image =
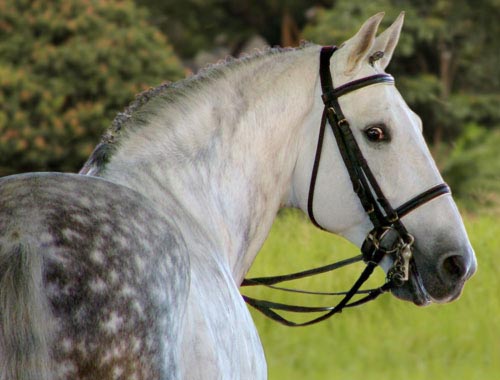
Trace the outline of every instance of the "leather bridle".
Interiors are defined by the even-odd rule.
[[[394,79],[391,75],[382,73],[349,82],[334,89],[330,68],[330,60],[337,47],[327,46],[321,49],[320,60],[320,78],[322,90],[322,97],[325,107],[322,115],[317,146],[311,177],[308,200],[308,213],[311,220],[317,227],[323,229],[314,216],[313,207],[314,195],[327,121],[331,128],[355,192],[374,227],[367,236],[361,248],[361,255],[322,267],[282,276],[245,279],[242,286],[263,285],[277,289],[302,293],[315,294],[344,295],[337,305],[325,307],[312,307],[289,305],[242,296],[246,302],[272,319],[288,326],[305,326],[322,321],[342,311],[343,308],[355,306],[371,301],[392,288],[402,286],[409,278],[410,265],[414,265],[412,256],[414,239],[400,219],[422,205],[444,194],[450,194],[449,188],[444,182],[425,191],[394,209],[383,193],[356,141],[349,124],[343,113],[338,101],[339,97],[366,86],[382,83],[394,84]],[[346,292],[324,293],[302,291],[274,286],[275,284],[330,271],[361,260],[366,263],[366,267],[350,290]],[[367,290],[359,290],[386,255],[392,258],[393,264],[387,273],[386,282],[378,288]],[[286,319],[273,310],[279,310],[303,313],[308,312],[325,312],[321,316],[302,323],[296,323]],[[349,302],[357,294],[365,294],[361,299]]]

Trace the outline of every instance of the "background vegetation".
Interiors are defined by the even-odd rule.
[[[165,80],[177,80],[184,76],[183,68],[164,35],[156,28],[148,24],[146,10],[137,7],[129,1],[91,0],[0,0],[0,175],[36,170],[77,171],[88,156],[116,113],[132,100],[135,94],[152,85],[158,84]]]
[[[352,35],[366,18],[381,10],[386,12],[383,28],[390,24],[401,10],[406,10],[406,21],[401,40],[389,69],[408,103],[424,119],[424,132],[445,178],[450,184],[464,211],[468,228],[479,259],[479,272],[466,288],[464,296],[453,304],[420,309],[386,295],[376,302],[356,310],[350,310],[333,320],[314,327],[290,330],[255,315],[267,354],[271,379],[320,379],[324,378],[375,379],[399,378],[412,379],[496,379],[499,373],[500,335],[499,272],[493,261],[500,249],[498,216],[500,212],[500,123],[499,0],[234,0],[0,0],[0,176],[19,172],[45,170],[77,172],[117,112],[122,111],[138,92],[166,81],[177,81],[208,62],[229,54],[239,56],[257,36],[268,45],[297,46],[303,38],[322,44],[338,44]],[[313,228],[300,215],[289,213],[279,218],[252,274],[263,275],[297,270],[355,253],[349,244]],[[305,282],[304,286],[319,289],[335,289],[348,287],[356,275],[356,267],[340,275],[326,276]],[[287,295],[271,295],[275,299],[287,299]],[[329,303],[319,298],[315,303]]]
[[[340,43],[352,35],[366,18],[382,9],[387,13],[383,26],[388,26],[402,9],[407,14],[404,32],[389,71],[396,76],[399,88],[410,105],[424,119],[426,136],[447,179],[454,184],[455,194],[475,201],[464,203],[469,208],[475,208],[478,200],[488,207],[497,203],[500,184],[499,160],[494,160],[500,122],[500,67],[498,53],[500,46],[500,4],[498,0],[317,0],[171,0],[164,2],[146,0],[0,0],[0,175],[39,170],[77,171],[117,112],[122,111],[138,92],[166,81],[176,81],[205,64],[229,54],[237,56],[257,37],[269,45],[297,46],[303,38],[322,44]]]

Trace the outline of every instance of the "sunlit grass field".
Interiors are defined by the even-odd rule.
[[[445,379],[468,380],[500,380],[500,224],[496,216],[466,217],[466,226],[479,261],[479,270],[467,284],[461,298],[453,303],[419,308],[408,302],[403,302],[388,294],[383,295],[375,301],[361,307],[347,310],[327,321],[311,327],[290,328],[282,326],[252,310],[265,350],[270,380],[317,379],[352,379],[374,380],[378,379],[435,380]],[[302,215],[295,212],[287,212],[279,217],[249,276],[259,276],[281,274],[325,264],[357,254],[356,248],[341,239],[314,228]],[[362,268],[358,266],[290,284],[315,290],[332,291],[349,288]],[[306,298],[293,294],[282,294],[266,289],[243,289],[243,293],[257,297],[302,304],[320,305],[333,304],[336,300],[323,297]],[[378,273],[372,286],[383,280],[383,273]]]

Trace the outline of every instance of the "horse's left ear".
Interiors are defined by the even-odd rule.
[[[377,37],[373,46],[371,50],[371,56],[376,55],[382,55],[377,52],[382,52],[383,54],[381,58],[377,59],[378,64],[384,71],[390,61],[399,40],[401,30],[403,25],[404,19],[404,12],[401,12],[398,17],[393,23],[393,24]]]
[[[352,75],[360,68],[362,63],[366,61],[370,53],[375,42],[375,38],[378,27],[384,16],[384,12],[381,12],[371,17],[365,22],[357,33],[352,38],[345,42],[345,50],[347,54],[347,60],[344,72],[347,75]]]

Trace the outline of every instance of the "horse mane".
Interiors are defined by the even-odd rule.
[[[207,65],[197,73],[177,82],[164,82],[158,86],[150,88],[136,95],[135,99],[122,111],[118,113],[112,122],[110,127],[102,136],[101,141],[96,147],[80,172],[82,174],[95,174],[102,170],[111,157],[123,135],[136,128],[147,125],[151,119],[150,114],[155,110],[176,104],[187,98],[200,89],[237,68],[257,61],[263,58],[304,48],[312,44],[304,41],[299,48],[293,48],[271,47],[235,58],[230,56],[216,63]]]

